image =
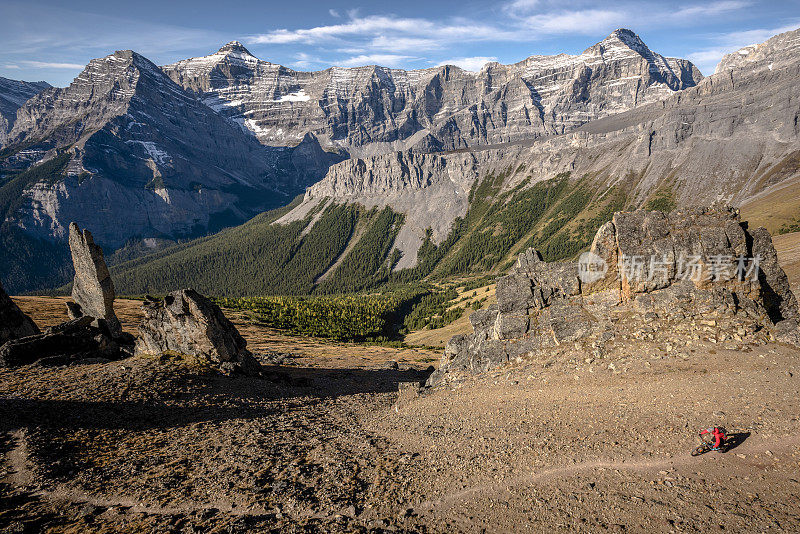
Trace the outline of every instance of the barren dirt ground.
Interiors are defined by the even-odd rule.
[[[110,532],[381,531],[457,532],[626,531],[800,531],[800,350],[773,344],[756,346],[701,342],[668,351],[662,341],[633,341],[611,347],[602,358],[591,358],[578,346],[563,346],[549,355],[396,404],[398,382],[419,379],[433,352],[335,344],[288,336],[238,323],[256,355],[271,351],[291,353],[279,367],[262,355],[269,372],[266,378],[225,377],[190,362],[137,358],[111,363],[54,368],[30,367],[0,371],[0,531]],[[719,423],[735,433],[736,446],[729,452],[690,457],[698,428]],[[63,299],[28,297],[15,300],[42,326],[64,319]],[[132,331],[139,311],[134,301],[121,301],[117,308],[126,329]]]

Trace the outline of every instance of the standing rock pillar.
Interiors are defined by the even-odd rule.
[[[91,233],[87,230],[81,231],[77,224],[73,222],[69,228],[69,242],[75,273],[72,292],[72,298],[80,309],[70,306],[70,315],[82,315],[104,320],[115,337],[121,333],[121,326],[113,308],[113,304],[115,297],[115,289],[103,256],[102,248],[94,243]]]

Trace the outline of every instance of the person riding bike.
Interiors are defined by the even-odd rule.
[[[727,437],[724,427],[716,427],[704,429],[700,431],[700,439],[705,442],[711,445],[711,450],[720,451],[722,450],[724,443]]]

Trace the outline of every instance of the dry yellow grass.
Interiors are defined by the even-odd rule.
[[[405,337],[405,342],[410,345],[442,348],[453,335],[466,334],[473,332],[468,316],[475,310],[468,308],[462,317],[442,328],[430,330],[425,329],[412,332]],[[486,308],[496,302],[496,283],[476,289],[468,290],[460,289],[458,296],[452,303],[451,307],[456,306],[471,305],[474,301],[486,298],[480,309]],[[457,302],[464,296],[469,298],[465,301]],[[472,297],[474,292],[476,296]]]
[[[774,235],[784,224],[794,222],[800,215],[800,180],[793,180],[788,183],[777,186],[773,189],[747,202],[740,207],[742,219],[749,222],[752,228],[764,226]]]
[[[234,323],[248,343],[248,348],[256,354],[269,352],[292,353],[291,363],[307,367],[330,368],[372,368],[383,364],[388,361],[396,361],[401,364],[412,364],[431,363],[437,366],[440,355],[437,351],[415,348],[400,348],[343,343],[316,338],[286,335],[277,330],[250,323],[245,314],[225,309],[225,314]],[[67,320],[66,305],[69,297],[21,296],[12,298],[26,314],[31,316],[40,327],[44,328],[56,325]],[[124,299],[116,299],[115,309],[124,330],[135,334],[143,314],[140,308],[140,301]]]

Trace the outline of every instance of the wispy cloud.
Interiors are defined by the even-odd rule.
[[[481,40],[511,40],[519,36],[516,30],[509,30],[496,26],[465,20],[455,20],[447,24],[422,18],[410,18],[385,15],[374,15],[372,16],[355,16],[343,23],[295,30],[281,29],[249,37],[248,42],[254,44],[289,44],[293,43],[318,44],[351,37],[367,37],[376,39],[382,36],[389,38],[398,37],[424,39],[431,43],[435,41],[428,36],[435,35],[438,42],[460,39]]]
[[[474,57],[470,57],[452,58],[441,62],[436,66],[450,65],[454,65],[468,71],[479,71],[487,63],[497,61],[497,57],[490,57],[476,56]]]
[[[68,69],[72,70],[79,69],[83,69],[85,65],[77,63],[48,62],[27,60],[20,62],[25,66],[36,68],[53,69]]]
[[[697,65],[700,70],[707,75],[713,73],[716,66],[724,55],[734,52],[746,46],[763,42],[775,35],[797,29],[800,25],[799,19],[791,24],[773,28],[765,28],[725,33],[715,35],[710,38],[712,45],[688,54],[687,58]]]
[[[420,59],[412,56],[392,54],[363,54],[358,56],[350,57],[338,62],[339,65],[351,67],[353,66],[376,65],[391,67],[397,67],[410,60]]]
[[[593,10],[571,11],[532,15],[526,18],[526,22],[533,31],[546,34],[560,34],[564,33],[581,34],[595,34],[611,28],[625,25],[629,15],[621,11],[591,9]]]

